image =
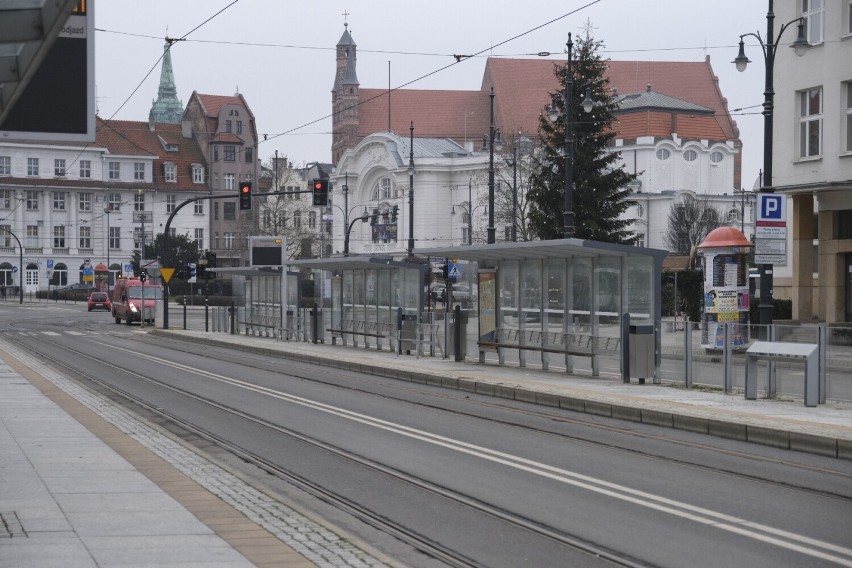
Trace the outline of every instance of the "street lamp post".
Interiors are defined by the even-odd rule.
[[[574,84],[572,66],[572,51],[573,45],[572,36],[569,31],[567,45],[566,82],[563,94],[564,102],[563,114],[566,120],[564,150],[565,157],[564,182],[563,238],[573,238],[575,231],[575,221],[573,208],[574,204],[573,193],[574,188],[573,169],[574,163],[573,138]],[[590,89],[588,86],[582,105],[585,112],[591,112],[594,104],[591,98]],[[548,114],[551,121],[555,122],[559,115],[554,99]]]
[[[740,35],[739,53],[733,62],[739,72],[745,71],[749,61],[744,52],[744,37],[751,36],[757,39],[763,51],[765,66],[765,100],[762,113],[764,117],[764,137],[763,176],[760,193],[774,193],[772,185],[774,85],[774,62],[780,40],[785,30],[793,23],[798,23],[798,36],[791,46],[799,57],[803,56],[809,46],[804,34],[804,18],[797,18],[783,25],[776,38],[774,31],[774,21],[773,0],[768,0],[767,29],[765,42],[759,32]],[[761,326],[771,325],[773,317],[772,281],[773,275],[773,264],[759,264],[760,284],[760,296],[759,313]]]
[[[410,151],[408,172],[409,174],[409,220],[408,253],[409,257],[412,257],[414,252],[414,177],[415,171],[413,145],[413,135],[414,127],[412,120],[410,127]]]
[[[489,166],[488,195],[488,217],[487,240],[487,244],[495,244],[494,211],[495,185],[494,156],[495,129],[494,118],[494,89],[492,85],[490,92],[490,115],[489,138]]]
[[[4,230],[14,238],[18,245],[19,251],[19,303],[22,304],[23,302],[23,275],[24,271],[23,260],[23,248],[19,239],[11,230],[0,227],[0,230]],[[5,285],[5,274],[3,284]]]
[[[511,238],[512,242],[517,242],[517,150],[518,150],[516,141],[513,140],[512,147],[512,161],[511,163],[513,171],[512,200],[512,213]]]

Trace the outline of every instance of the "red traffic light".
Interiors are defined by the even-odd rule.
[[[239,188],[239,205],[240,210],[251,210],[251,196],[252,184],[249,182],[241,182]]]
[[[327,206],[328,200],[328,180],[318,179],[313,179],[313,206]]]
[[[317,190],[322,190],[324,189],[324,185],[323,181],[319,180],[315,180],[314,183],[314,189]]]

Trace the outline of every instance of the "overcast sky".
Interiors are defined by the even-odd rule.
[[[432,0],[428,3],[384,0],[329,0],[302,2],[275,0],[102,0],[95,2],[97,104],[99,117],[146,121],[158,87],[164,36],[187,39],[172,46],[172,58],[178,95],[185,106],[192,92],[221,95],[243,94],[255,116],[259,134],[270,136],[257,152],[264,161],[277,151],[297,164],[331,160],[330,106],[335,67],[335,47],[347,22],[358,48],[358,78],[362,88],[387,88],[389,75],[391,87],[407,84],[409,88],[468,90],[480,89],[486,56],[531,57],[545,51],[553,53],[550,59],[563,60],[568,31],[578,35],[589,20],[595,37],[606,44],[606,56],[614,60],[701,61],[708,55],[741,133],[744,149],[742,184],[750,189],[762,165],[763,120],[759,110],[763,99],[764,68],[760,48],[753,42],[747,53],[754,63],[742,74],[732,64],[740,34],[765,30],[767,3],[761,0],[533,0]],[[482,54],[456,64],[452,54]],[[794,39],[794,29],[785,33],[785,41]]]

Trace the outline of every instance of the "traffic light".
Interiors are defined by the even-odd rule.
[[[215,268],[216,266],[216,260],[217,258],[216,253],[209,251],[206,254],[207,264],[207,268]]]
[[[252,190],[252,186],[251,182],[241,182],[239,186],[239,206],[240,210],[251,210],[252,206],[251,194]]]
[[[187,282],[192,283],[196,283],[197,273],[197,263],[189,263],[186,268],[186,277]]]
[[[147,278],[147,271],[143,270],[142,270],[140,274],[140,279],[142,283],[146,282]]]
[[[391,224],[395,224],[397,223],[399,207],[398,205],[394,205],[391,211]]]
[[[379,210],[378,208],[374,208],[371,216],[370,225],[374,226],[379,223],[378,222],[379,218]]]
[[[442,266],[441,264],[441,269],[443,278],[445,281],[449,279],[449,268],[448,264],[443,264]]]
[[[206,279],[207,275],[206,270],[207,267],[205,263],[200,262],[196,264],[196,278],[201,280]]]
[[[321,179],[313,179],[313,206],[327,206],[328,202],[328,181]]]

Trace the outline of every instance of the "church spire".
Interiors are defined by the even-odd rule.
[[[164,53],[157,99],[153,102],[149,116],[149,121],[155,123],[178,124],[181,122],[183,111],[183,106],[181,101],[177,97],[177,91],[174,78],[170,52],[170,47],[175,40],[171,40],[168,37],[164,46]]]

